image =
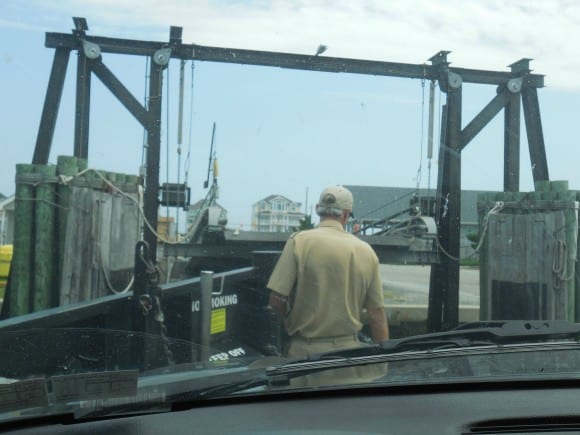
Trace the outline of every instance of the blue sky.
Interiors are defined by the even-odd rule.
[[[568,179],[572,188],[580,188],[580,175],[576,159],[580,124],[580,84],[574,78],[580,65],[576,43],[580,35],[580,5],[569,1],[469,1],[259,1],[112,1],[108,0],[18,1],[0,1],[0,79],[4,86],[0,113],[1,149],[0,168],[0,193],[11,194],[14,190],[14,164],[31,161],[54,52],[44,47],[44,32],[70,32],[73,16],[85,16],[89,23],[89,34],[166,41],[170,25],[184,26],[184,43],[313,54],[320,43],[328,45],[328,55],[422,64],[439,50],[451,50],[452,65],[469,68],[507,70],[506,66],[523,57],[533,58],[534,73],[545,74],[547,87],[538,91],[551,179]],[[220,203],[229,210],[230,225],[249,227],[251,204],[274,192],[304,203],[308,188],[310,204],[326,184],[346,184],[414,187],[418,169],[421,162],[421,187],[427,187],[426,124],[428,84],[418,80],[295,71],[269,68],[196,62],[194,66],[193,116],[188,112],[191,103],[191,62],[186,65],[186,110],[183,157],[191,144],[191,166],[188,180],[194,201],[203,196],[212,124],[217,123],[216,147],[220,166]],[[143,132],[137,123],[94,77],[89,160],[92,168],[138,174],[142,151]],[[501,189],[503,172],[502,116],[497,117],[463,152],[463,189]],[[177,93],[179,61],[172,61],[163,89],[170,100],[163,113],[162,181],[177,181]],[[73,152],[75,60],[72,56],[50,159]],[[144,97],[145,60],[105,54],[104,61],[140,101]],[[465,85],[462,117],[466,124],[496,93],[492,87]],[[522,143],[521,190],[533,189],[526,144]],[[434,158],[430,186],[436,185],[437,165]],[[437,94],[437,102],[446,98]]]

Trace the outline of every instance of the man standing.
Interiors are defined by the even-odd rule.
[[[341,186],[330,186],[323,191],[315,210],[320,217],[320,224],[315,228],[293,234],[287,242],[267,285],[271,289],[269,305],[284,318],[287,331],[291,339],[287,356],[299,358],[318,353],[359,346],[358,333],[362,327],[361,315],[365,307],[368,314],[372,338],[375,343],[388,339],[389,335],[384,308],[383,295],[377,256],[369,245],[344,230],[345,225],[352,214],[353,196],[349,190]]]

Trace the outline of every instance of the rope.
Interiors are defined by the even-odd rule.
[[[568,268],[567,255],[568,247],[565,241],[561,240],[555,240],[556,247],[554,251],[553,262],[552,266],[553,278],[553,288],[557,290],[562,289],[562,284],[574,278],[575,273],[573,272],[568,275]]]
[[[489,218],[490,215],[499,213],[504,207],[504,202],[499,201],[495,203],[493,208],[489,210],[484,219],[483,225],[483,229],[478,244],[475,249],[472,253],[463,258],[456,257],[448,253],[441,244],[438,237],[435,238],[438,248],[443,252],[445,256],[455,261],[460,261],[460,260],[469,258],[475,255],[480,250],[484,240],[488,228]]]
[[[179,241],[171,241],[162,236],[154,229],[150,223],[146,218],[144,213],[142,201],[134,198],[134,197],[123,191],[107,179],[102,173],[94,169],[88,168],[72,176],[60,176],[62,183],[66,185],[73,179],[81,176],[86,173],[90,171],[95,173],[103,182],[113,190],[137,205],[137,208],[145,224],[150,231],[159,239],[163,242],[169,244],[179,244]]]

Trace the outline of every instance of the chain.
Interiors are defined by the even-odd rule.
[[[169,365],[174,365],[175,363],[174,356],[170,348],[169,344],[169,340],[167,334],[167,330],[166,326],[164,322],[164,314],[161,305],[160,300],[158,296],[154,296],[153,299],[154,303],[153,307],[154,311],[154,320],[159,323],[164,354]]]
[[[175,363],[174,356],[170,348],[169,339],[167,335],[167,328],[164,321],[165,320],[160,299],[158,295],[148,293],[140,296],[139,301],[142,313],[145,318],[152,314],[153,318],[159,325],[164,355],[169,365],[174,365]],[[141,251],[140,258],[146,268],[146,272],[149,278],[149,283],[152,285],[154,292],[159,290],[157,286],[159,281],[160,271]]]
[[[139,297],[142,313],[145,318],[152,314],[154,320],[159,324],[160,332],[163,348],[163,352],[168,364],[173,366],[175,363],[174,356],[170,348],[169,339],[167,335],[167,328],[164,322],[164,315],[159,297],[155,295],[145,294]]]

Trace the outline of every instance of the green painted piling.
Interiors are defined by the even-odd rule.
[[[561,180],[557,181],[551,181],[550,184],[550,190],[553,192],[568,192],[569,190],[569,185],[568,181],[564,180]]]
[[[57,270],[57,275],[55,278],[57,283],[58,299],[60,301],[60,287],[61,287],[63,263],[65,255],[65,246],[67,223],[67,217],[70,205],[70,200],[71,194],[70,187],[62,183],[57,186],[56,191],[58,210],[56,214],[56,223],[55,228],[56,232],[57,248],[56,260],[58,265]],[[67,176],[75,176],[78,172],[78,158],[70,156],[59,156],[57,159],[57,175]]]
[[[535,190],[536,192],[540,192],[549,191],[550,187],[550,182],[547,180],[539,180],[534,182]]]
[[[77,167],[79,172],[86,170],[88,167],[88,163],[87,159],[81,158],[77,158]]]
[[[32,250],[34,234],[34,187],[32,182],[24,178],[33,176],[33,165],[25,164],[16,164],[16,173],[15,208],[14,248],[11,266],[11,280],[9,304],[10,317],[22,315],[30,312],[30,298],[33,268],[31,267],[33,263]]]
[[[33,311],[43,310],[58,305],[58,293],[55,289],[54,277],[57,266],[55,254],[55,220],[56,212],[55,208],[56,188],[54,181],[56,174],[56,167],[52,165],[35,165],[34,172],[39,176],[36,190],[35,213],[34,269],[34,274],[32,286],[32,303]]]

